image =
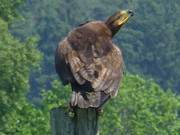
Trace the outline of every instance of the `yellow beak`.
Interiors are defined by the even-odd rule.
[[[115,25],[116,24],[119,26],[121,26],[127,22],[132,15],[133,17],[133,12],[130,10],[124,10],[120,12],[120,18],[115,21]]]

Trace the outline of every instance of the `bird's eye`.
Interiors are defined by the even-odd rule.
[[[118,19],[119,19],[123,16],[120,15],[118,15]]]

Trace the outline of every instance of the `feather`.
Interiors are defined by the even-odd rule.
[[[81,26],[69,33],[68,37],[63,40],[59,45],[56,58],[56,66],[57,64],[56,70],[59,74],[60,78],[67,82],[71,83],[73,92],[72,94],[71,103],[72,106],[77,106],[81,108],[95,107],[99,107],[106,102],[109,98],[117,95],[119,87],[120,82],[122,77],[123,65],[123,60],[120,49],[119,49],[111,42],[110,32],[104,23],[98,21],[94,22],[87,23]],[[70,71],[68,72],[64,70],[60,71],[61,70],[68,67]],[[62,64],[62,60],[64,61]]]

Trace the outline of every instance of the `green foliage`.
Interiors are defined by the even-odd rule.
[[[23,93],[24,95],[27,91],[28,81],[30,70],[33,67],[37,67],[38,65],[36,61],[40,61],[41,56],[39,52],[36,48],[36,40],[35,38],[31,38],[29,39],[24,43],[19,42],[18,40],[12,37],[10,33],[8,33],[8,27],[6,23],[4,21],[0,20],[0,60],[1,66],[0,70],[1,74],[0,78],[0,88],[7,91],[12,94],[18,94],[16,95]]]
[[[49,120],[49,114],[47,110],[39,109],[33,106],[31,105],[33,104],[28,103],[26,99],[21,97],[21,98],[16,101],[13,102],[16,102],[12,105],[10,105],[11,103],[8,103],[8,105],[12,108],[7,108],[8,112],[6,112],[6,114],[2,116],[2,120],[0,126],[0,135],[35,135],[33,134],[40,135],[49,135],[50,133],[50,127],[48,122]],[[8,100],[11,102],[13,101]],[[6,96],[7,98],[7,95]]]
[[[116,135],[170,135],[179,135],[180,131],[180,119],[178,116],[178,111],[180,111],[180,98],[174,94],[169,90],[165,92],[155,83],[151,80],[146,81],[138,76],[130,75],[128,74],[124,79],[122,83],[123,84],[117,97],[105,106],[104,113],[102,117],[100,126],[102,135],[107,135],[111,134]]]
[[[146,1],[138,0],[137,2],[138,6],[134,9],[136,13],[134,19],[130,23],[128,29],[124,29],[121,34],[118,38],[118,42],[122,42],[121,43],[124,53],[127,67],[129,71],[138,73],[142,73],[146,76],[153,78],[162,86],[167,89],[169,87],[174,89],[178,92],[180,85],[180,63],[178,59],[180,57],[179,53],[180,49],[179,44],[179,39],[177,35],[179,31],[179,27],[180,21],[179,17],[180,4],[178,0],[166,1],[168,0],[161,0],[157,1],[147,0]]]
[[[128,8],[133,10],[135,12],[135,16],[128,23],[125,27],[120,30],[119,34],[116,35],[115,40],[116,44],[119,44],[122,49],[127,69],[132,73],[139,73],[151,78],[153,78],[166,89],[169,87],[178,91],[180,87],[180,73],[179,50],[180,52],[179,42],[180,28],[179,30],[180,20],[179,16],[180,5],[179,0],[160,0],[156,1],[148,0],[112,0],[114,1],[104,0],[99,1],[95,0],[88,1],[80,0],[54,0],[50,1],[46,0],[34,1],[30,4],[28,3],[21,8],[21,12],[25,18],[24,21],[18,22],[13,24],[12,29],[13,33],[20,38],[24,39],[30,35],[37,35],[40,37],[40,41],[38,45],[39,49],[45,54],[42,65],[42,72],[38,74],[33,75],[33,86],[32,91],[36,90],[43,86],[43,88],[49,88],[49,82],[54,80],[54,54],[56,46],[61,39],[67,35],[67,33],[79,24],[88,20],[105,20],[107,16],[108,16],[120,9],[124,9]],[[35,86],[34,84],[40,84]]]
[[[18,8],[20,4],[21,5],[24,1],[25,0],[0,0],[0,17],[6,21],[8,22],[12,22],[14,19],[15,18],[19,17],[19,15],[17,13],[17,6]]]
[[[100,118],[100,135],[110,135],[108,134],[116,135],[120,135],[118,134],[125,135],[179,135],[180,129],[180,118],[178,117],[178,113],[180,110],[180,97],[175,95],[169,90],[165,93],[161,87],[155,83],[151,80],[145,80],[137,75],[132,75],[128,74],[123,78],[122,86],[118,95],[115,99],[111,99],[111,101],[106,104],[104,109],[103,114]],[[70,88],[64,88],[60,85],[57,80],[53,84],[53,89],[47,93],[43,93],[44,101],[45,105],[50,109],[55,108],[60,106],[63,107],[67,107],[69,101],[70,93]]]
[[[38,68],[39,66],[38,62],[41,58],[41,54],[36,48],[36,38],[31,38],[27,40],[27,41],[23,43],[13,37],[8,31],[8,25],[0,18],[0,64],[1,62],[0,71],[1,74],[0,79],[0,135],[32,135],[34,134],[39,135],[46,134],[50,134],[49,129],[49,123],[45,123],[48,121],[48,111],[44,111],[34,107],[33,105],[28,102],[26,98],[26,94],[29,88],[29,79],[30,71],[34,68]]]
[[[179,0],[159,0],[155,1],[149,0],[121,0],[123,1],[116,0],[112,1],[106,0],[97,1],[97,0],[86,1],[82,0],[40,0],[42,1],[31,0],[21,7],[19,9],[24,19],[19,20],[11,25],[11,31],[14,36],[8,32],[9,25],[18,17],[17,8],[25,0],[0,0],[0,74],[0,135],[50,135],[50,124],[49,113],[50,109],[61,106],[66,108],[69,104],[69,100],[71,91],[69,86],[64,87],[56,79],[54,72],[54,51],[59,41],[74,27],[87,20],[104,19],[119,9],[130,8],[135,11],[134,19],[127,24],[116,37],[115,41],[122,48],[127,68],[131,73],[140,73],[153,78],[164,87],[171,87],[176,89],[176,91],[180,90],[180,70],[179,53],[180,31],[179,27],[180,23],[179,13],[180,5]],[[117,135],[121,134],[126,135],[178,135],[180,132],[180,119],[178,115],[180,111],[180,97],[173,94],[170,90],[164,91],[156,84],[151,80],[145,80],[137,76],[128,74],[123,80],[120,92],[116,98],[105,105],[104,113],[100,122],[101,135]],[[42,93],[43,102],[36,107],[29,102],[26,97],[31,87],[35,95],[39,91],[44,89]],[[43,53],[43,60],[40,67],[39,65],[42,55],[37,49],[38,47]],[[52,86],[51,90],[46,92],[45,90]],[[30,38],[33,34],[36,38]],[[20,42],[15,36],[21,39]]]
[[[69,107],[69,102],[71,94],[71,88],[69,86],[63,87],[58,80],[54,80],[52,85],[52,89],[48,91],[42,91],[43,102],[46,107],[47,105],[47,107],[50,111],[51,109],[59,107],[59,106],[64,107]]]

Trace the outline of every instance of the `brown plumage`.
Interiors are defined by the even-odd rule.
[[[132,15],[132,11],[126,10],[124,11],[120,11],[116,13],[112,16],[105,22],[100,21],[96,21],[88,22],[78,27],[69,33],[67,37],[59,43],[55,56],[55,67],[58,74],[63,84],[65,85],[71,83],[72,89],[71,106],[77,106],[83,108],[93,107],[97,108],[103,105],[109,98],[117,95],[119,87],[123,72],[123,60],[121,52],[119,48],[112,42],[112,38],[115,34],[128,19]]]

